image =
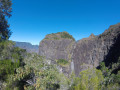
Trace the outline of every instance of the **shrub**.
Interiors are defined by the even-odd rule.
[[[0,63],[0,79],[6,80],[8,75],[16,73],[15,72],[16,68],[18,68],[20,64],[19,60],[15,62],[12,62],[12,60],[1,60]]]
[[[66,38],[71,39],[75,41],[75,39],[71,36],[73,35],[68,34],[70,33],[65,32],[61,32],[61,38]]]
[[[67,60],[63,59],[59,59],[57,60],[57,64],[58,64],[62,66],[68,65],[69,63]]]
[[[80,77],[76,77],[74,80],[74,81],[73,85],[75,90],[100,90],[101,88],[101,86],[100,86],[102,82],[104,79],[101,71],[94,68],[92,69],[85,70],[81,72],[80,73]]]

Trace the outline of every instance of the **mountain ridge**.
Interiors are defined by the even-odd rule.
[[[14,41],[15,43],[15,47],[20,47],[18,48],[27,49],[25,50],[29,53],[37,53],[38,55],[39,47],[38,45],[32,45],[32,44],[28,42],[24,42]]]

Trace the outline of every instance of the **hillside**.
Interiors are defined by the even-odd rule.
[[[0,90],[120,90],[120,23],[113,25],[110,24],[117,22],[120,22],[119,15],[120,17],[119,7],[120,0],[99,0],[88,0],[87,2],[84,0],[69,0],[57,0],[53,1],[47,0],[29,0],[29,2],[26,0],[0,0]],[[88,37],[78,40],[78,38],[82,37],[81,34],[88,35],[91,31],[92,34]],[[112,25],[99,35],[94,35],[94,33],[100,33],[103,28],[108,27],[108,25]],[[25,42],[18,42],[24,40],[31,41],[31,43]],[[32,45],[34,39],[34,43],[38,43],[40,41],[39,45]],[[69,32],[57,32],[62,30],[66,30]],[[46,37],[42,40],[40,39],[44,36]],[[15,39],[20,41],[14,41]],[[10,19],[12,15],[14,16]],[[71,34],[67,33],[70,32]],[[74,35],[75,37],[71,36]],[[77,39],[78,41],[74,40]]]
[[[3,90],[57,90],[119,90],[120,88],[120,34],[120,24],[118,24],[110,26],[110,28],[101,34],[97,36],[96,37],[93,33],[87,38],[82,39],[76,42],[72,36],[69,33],[65,34],[64,38],[62,37],[63,33],[67,33],[65,32],[57,33],[46,35],[47,39],[43,39],[40,43],[39,48],[39,55],[35,53],[27,53],[25,49],[26,49],[30,52],[36,50],[37,50],[37,46],[33,46],[29,43],[20,42],[16,42],[16,48],[14,45],[14,42],[7,40],[2,40],[0,43],[0,89]],[[57,37],[57,40],[56,38],[52,37]],[[17,47],[18,44],[19,47]]]
[[[23,49],[26,49],[27,52],[31,53],[35,52],[33,53],[38,53],[39,51],[39,46],[37,45],[32,45],[31,43],[25,42],[19,42],[15,41],[15,46]]]

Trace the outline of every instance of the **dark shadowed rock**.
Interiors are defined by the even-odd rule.
[[[80,40],[76,43],[75,49],[73,51],[72,59],[74,62],[74,67],[75,65],[74,69],[77,76],[78,75],[80,71],[84,70],[88,68],[90,68],[94,66],[97,67],[101,61],[105,61],[105,63],[107,66],[111,63],[116,61],[113,60],[117,60],[118,56],[120,56],[120,24],[116,24],[118,25],[113,25],[107,30],[102,34],[98,36],[94,36],[93,38],[93,34],[91,39],[91,37]]]

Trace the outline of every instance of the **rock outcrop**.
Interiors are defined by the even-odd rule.
[[[61,66],[61,65],[57,68],[61,69],[61,72],[65,72],[63,73],[68,74],[70,70],[70,66],[69,66],[71,62],[72,51],[73,45],[75,42],[74,38],[66,32],[58,32],[60,33],[51,34],[47,35],[40,43],[39,50],[39,55],[44,56],[48,59],[50,64],[52,63],[53,64],[57,64],[57,61],[60,60],[64,60],[68,61],[69,64],[66,66],[67,65],[63,66],[65,65]]]
[[[120,24],[118,24],[110,26],[110,28],[100,35],[98,36],[91,35],[89,38],[87,38],[80,40],[77,42],[75,47],[73,51],[72,59],[74,62],[74,64],[75,68],[74,66],[75,74],[78,75],[79,75],[79,72],[88,68],[90,68],[94,66],[95,67],[99,66],[99,63],[103,61],[105,62],[106,66],[108,66],[111,62],[115,62],[115,60],[117,60],[120,55]]]
[[[54,34],[50,34],[45,37],[45,39],[40,42],[39,51],[39,55],[46,56],[46,57],[48,60],[52,60],[52,62],[56,63],[56,61],[60,59],[64,59],[68,61],[69,63],[69,65],[67,69],[62,67],[63,73],[65,72],[69,74],[72,70],[74,70],[76,75],[79,75],[79,72],[88,68],[94,67],[98,67],[100,62],[104,61],[107,67],[110,63],[114,63],[117,62],[118,58],[120,55],[120,23],[115,25],[110,26],[110,28],[100,35],[96,36],[93,34],[90,35],[90,37],[82,39],[76,42],[75,41],[73,37],[66,32],[63,32]]]

